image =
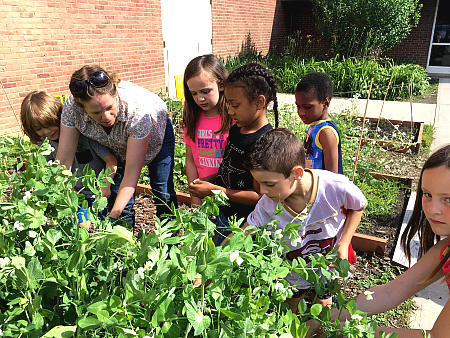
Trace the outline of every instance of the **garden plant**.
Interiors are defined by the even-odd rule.
[[[354,300],[345,298],[341,291],[342,277],[347,276],[350,263],[337,257],[335,249],[326,256],[311,257],[309,265],[302,259],[292,261],[282,260],[283,242],[296,240],[299,225],[291,224],[281,231],[274,220],[246,236],[239,227],[241,220],[232,220],[233,237],[222,247],[216,247],[212,241],[215,226],[211,219],[218,215],[218,206],[227,202],[219,191],[210,199],[205,199],[201,207],[194,210],[175,209],[172,216],[158,220],[152,233],[141,233],[137,239],[124,224],[111,224],[108,218],[102,219],[98,214],[107,204],[100,190],[109,172],[104,170],[97,178],[89,167],[84,170],[83,183],[99,196],[87,213],[95,226],[91,233],[77,225],[76,212],[80,204],[87,206],[82,195],[73,190],[76,178],[71,172],[57,163],[47,162],[44,156],[51,151],[47,141],[37,150],[30,151],[30,145],[26,138],[17,138],[21,156],[17,164],[10,166],[6,157],[15,142],[9,138],[1,138],[0,153],[4,156],[0,166],[1,215],[0,238],[0,335],[10,337],[218,337],[304,337],[308,331],[307,319],[314,318],[322,323],[327,337],[373,337],[377,324],[355,308]],[[298,314],[292,313],[283,301],[292,295],[293,288],[283,278],[292,270],[309,281],[318,295],[330,290],[335,298],[335,306],[348,309],[354,317],[345,323],[331,322],[329,308],[301,301]],[[201,277],[201,286],[194,287],[193,281],[198,281],[199,273]],[[327,269],[333,263],[334,270]]]

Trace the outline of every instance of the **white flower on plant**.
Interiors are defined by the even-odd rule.
[[[275,238],[277,239],[281,239],[283,237],[282,233],[282,229],[277,229],[275,232]]]
[[[262,234],[262,236],[270,236],[270,231],[269,231],[266,229],[265,228]]]
[[[141,279],[139,274],[135,274],[134,276],[134,280],[138,283],[142,280]]]
[[[0,336],[3,336],[3,332],[0,328]]]
[[[0,256],[0,268],[5,268],[9,263],[11,261],[9,257],[7,257],[1,258]]]
[[[146,262],[144,266],[144,270],[147,271],[151,270],[154,266],[154,263],[150,260]]]
[[[197,313],[196,315],[195,313],[195,321],[196,323],[200,323],[201,322],[203,317],[202,315]]]
[[[353,314],[351,317],[351,319],[356,319],[359,323],[363,318],[361,315],[357,314]]]
[[[235,262],[239,265],[241,265],[243,261],[243,260],[239,255],[239,250],[236,250],[230,254],[230,260],[231,262]]]
[[[23,200],[27,200],[27,199],[31,198],[31,191],[26,191],[24,197],[23,195]]]
[[[14,224],[14,228],[20,232],[20,231],[24,230],[24,229],[23,225],[25,224],[18,221],[17,220]]]
[[[296,237],[298,238],[291,239],[291,246],[296,247],[299,241],[300,241],[300,237]]]
[[[55,148],[49,144],[48,149],[49,150],[53,152],[54,150],[55,152]]]
[[[278,291],[282,292],[284,289],[284,285],[282,283],[278,282],[274,285],[274,289],[277,291]]]
[[[46,216],[43,216],[44,220],[42,223],[42,225],[45,225],[46,224],[48,219],[47,218]]]
[[[370,291],[364,291],[364,294],[367,300],[373,300],[373,298],[372,294],[374,294],[374,292]]]

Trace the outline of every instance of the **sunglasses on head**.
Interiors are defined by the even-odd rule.
[[[92,96],[89,92],[89,86],[96,88],[102,88],[108,85],[110,80],[108,76],[105,72],[101,70],[94,73],[90,76],[88,80],[78,80],[69,84],[69,88],[71,92],[74,97],[82,97],[86,95]]]

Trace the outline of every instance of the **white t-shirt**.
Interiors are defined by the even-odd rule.
[[[285,205],[282,214],[278,216],[273,215],[276,210],[277,204],[265,195],[261,197],[254,210],[247,218],[248,224],[257,227],[266,225],[269,220],[279,220],[278,229],[283,228],[289,223],[302,224],[298,233],[301,239],[294,247],[286,236],[282,239],[289,241],[284,244],[291,249],[285,253],[285,258],[291,260],[301,256],[308,262],[309,255],[320,253],[324,255],[330,251],[340,239],[346,218],[346,210],[361,210],[366,206],[367,201],[360,189],[350,181],[347,177],[324,170],[310,170],[313,174],[313,190],[311,198],[309,211],[303,221],[297,218],[298,214]],[[299,288],[303,289],[309,287],[308,282],[295,273],[291,273],[285,279],[292,285],[300,285]]]

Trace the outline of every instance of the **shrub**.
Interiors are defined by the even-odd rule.
[[[326,39],[332,52],[349,57],[353,56],[360,57],[377,56],[401,42],[418,23],[420,16],[420,10],[422,6],[418,4],[418,0],[314,0],[315,8],[316,25],[320,34]]]

